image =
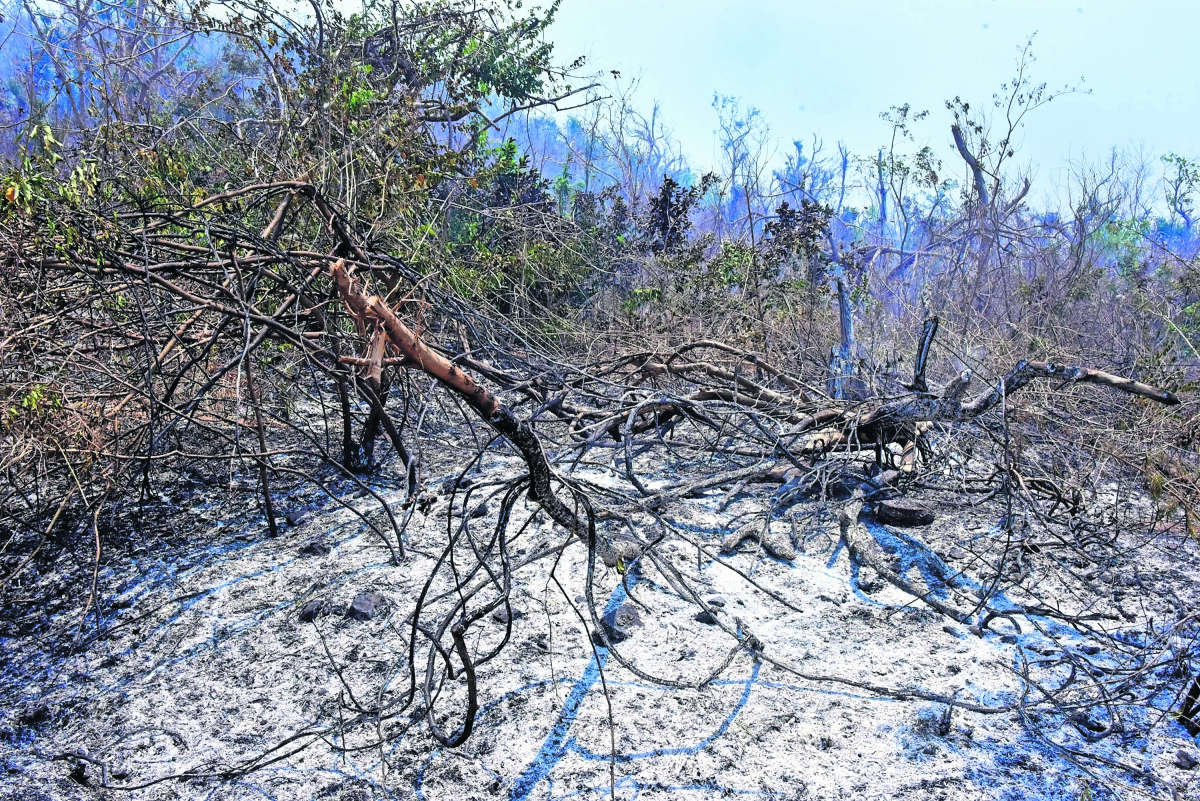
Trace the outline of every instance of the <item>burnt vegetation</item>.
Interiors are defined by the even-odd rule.
[[[441,543],[422,542],[421,592],[398,601],[394,623],[406,646],[386,682],[347,689],[335,716],[232,764],[177,764],[135,775],[98,757],[62,755],[99,785],[130,788],[198,778],[237,780],[307,746],[358,736],[368,749],[421,725],[447,747],[467,743],[495,661],[519,628],[545,626],[545,617],[513,615],[511,597],[534,572],[571,604],[592,645],[641,680],[672,688],[705,686],[745,659],[815,682],[981,714],[1012,716],[1102,786],[1170,798],[1168,781],[1103,749],[1176,724],[1200,731],[1197,541],[1197,261],[1191,214],[1198,168],[1177,155],[1166,160],[1165,201],[1140,166],[1119,159],[1075,166],[1061,211],[1034,209],[1010,145],[1028,113],[1056,96],[1029,78],[1029,51],[986,114],[958,98],[948,104],[959,165],[906,149],[921,115],[893,108],[891,145],[868,159],[797,151],[772,175],[755,143],[761,120],[720,102],[726,169],[695,179],[621,93],[555,61],[545,31],[553,15],[507,3],[374,4],[353,16],[316,3],[289,16],[267,4],[50,3],[14,10],[1,31],[12,63],[0,116],[0,628],[3,670],[18,678],[29,653],[59,661],[100,646],[134,611],[114,607],[113,571],[135,559],[235,537],[287,537],[300,523],[289,499],[309,491],[356,516],[397,571],[416,570],[409,528],[426,519],[444,520]],[[978,637],[1073,633],[1089,646],[1021,656],[1016,695],[988,700],[813,670],[784,656],[744,621],[710,604],[689,559],[777,558],[830,553],[848,547],[863,593],[886,585]],[[679,603],[640,614],[707,615],[701,660],[668,670],[625,651],[600,593],[640,575]],[[571,111],[579,117],[563,164],[532,156],[530,112]],[[18,685],[6,683],[5,735],[11,745],[58,713],[19,701]],[[910,530],[935,573],[912,573],[880,534],[888,524]],[[743,504],[717,537],[695,533],[685,509],[704,497],[716,515]],[[178,510],[203,494],[230,508],[209,528]],[[930,521],[971,514],[988,523],[979,531],[920,533]],[[803,603],[742,572],[764,606],[785,611]],[[583,554],[582,581],[555,572],[571,552]]]

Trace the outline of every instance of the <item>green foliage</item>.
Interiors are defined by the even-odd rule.
[[[63,406],[62,395],[43,384],[38,383],[28,388],[17,403],[9,407],[3,418],[3,425],[6,431],[12,431],[20,426],[43,425],[51,419]]]
[[[1148,218],[1130,220],[1122,219],[1114,220],[1099,228],[1094,235],[1094,240],[1104,255],[1111,259],[1119,275],[1126,280],[1134,280],[1140,267],[1140,259],[1144,256],[1146,237],[1152,232],[1153,224]]]
[[[4,181],[4,198],[10,209],[18,209],[27,214],[32,214],[35,208],[43,205],[49,197],[57,194],[56,168],[63,159],[60,150],[62,143],[56,139],[49,124],[42,123],[28,126],[17,140],[18,146],[24,145],[19,162],[19,168],[12,171]]]
[[[632,314],[644,306],[661,302],[662,298],[662,293],[661,289],[653,287],[637,287],[632,290],[621,306],[622,310],[628,314]]]
[[[1166,169],[1164,180],[1165,199],[1172,215],[1180,218],[1186,228],[1190,229],[1194,218],[1195,193],[1200,185],[1200,161],[1186,158],[1173,152],[1160,157]]]
[[[728,288],[739,284],[743,284],[747,281],[754,262],[754,253],[747,243],[731,240],[727,240],[721,243],[720,252],[708,266],[708,273],[711,279],[717,286]]]

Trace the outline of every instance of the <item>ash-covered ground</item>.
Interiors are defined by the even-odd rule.
[[[1006,592],[995,592],[985,568],[1013,538],[998,535],[1007,508],[995,497],[964,508],[959,497],[914,485],[911,492],[937,516],[931,525],[895,528],[861,517],[896,572],[929,597],[965,610],[984,592],[995,615],[982,630],[941,614],[851,558],[831,501],[803,501],[778,514],[777,483],[707,489],[630,520],[636,535],[655,544],[661,564],[594,565],[591,599],[626,669],[593,633],[584,542],[523,565],[564,537],[522,497],[513,503],[507,533],[511,615],[501,606],[467,628],[465,643],[474,659],[505,646],[477,668],[478,708],[472,736],[455,748],[431,737],[420,688],[428,671],[443,681],[433,700],[433,719],[449,737],[462,727],[468,700],[466,671],[445,678],[444,661],[412,627],[412,611],[424,591],[426,633],[456,596],[453,569],[467,570],[462,540],[453,566],[442,559],[448,536],[466,519],[479,542],[493,532],[505,481],[520,473],[520,460],[494,446],[471,474],[471,494],[448,492],[454,472],[427,509],[403,508],[404,493],[381,478],[375,487],[406,524],[406,557],[393,565],[390,546],[328,494],[379,517],[376,499],[336,482],[292,494],[283,504],[295,523],[270,540],[250,501],[223,496],[164,499],[197,535],[187,547],[133,556],[101,574],[101,633],[74,650],[33,636],[2,641],[2,799],[553,799],[592,798],[971,799],[1200,798],[1196,742],[1172,715],[1186,676],[1113,687],[1177,615],[1165,596],[1187,607],[1197,571],[1190,544],[1178,539],[1135,549],[1137,507],[1115,509],[1130,522],[1128,564],[1095,575],[1039,560],[1036,546]],[[620,485],[618,464],[582,463],[571,474],[597,487]],[[650,490],[673,485],[667,466],[638,463]],[[764,520],[769,532],[722,553],[740,527]],[[1084,627],[1028,609],[1054,606],[1090,621]],[[1081,711],[1042,694],[1070,686]],[[601,532],[628,525],[599,515]],[[412,669],[417,698],[404,706]],[[475,607],[496,596],[484,588]]]

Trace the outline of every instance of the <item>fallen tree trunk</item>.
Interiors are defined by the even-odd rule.
[[[826,409],[795,422],[790,434],[795,435],[807,432],[829,431],[829,443],[858,442],[862,446],[889,441],[921,422],[961,423],[976,419],[1038,378],[1055,379],[1068,383],[1085,383],[1108,387],[1170,406],[1181,404],[1179,398],[1169,391],[1147,384],[1090,368],[1046,362],[1022,361],[990,390],[969,401],[960,400],[970,385],[970,374],[967,370],[948,384],[940,397],[929,393],[915,392],[865,410],[861,407],[849,409]]]
[[[969,383],[969,373],[947,386],[954,392],[944,393],[941,399],[927,396],[907,397],[883,406],[864,419],[863,424],[884,420],[905,421],[922,419],[955,422],[974,418],[995,407],[1007,396],[1011,395],[1023,388],[1036,378],[1056,379],[1066,382],[1095,384],[1153,400],[1165,405],[1177,405],[1181,402],[1173,393],[1147,384],[1085,367],[1058,364],[1051,362],[1032,362],[1022,361],[990,390],[969,402],[961,403],[956,397]]]

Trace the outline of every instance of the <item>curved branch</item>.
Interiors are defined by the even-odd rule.
[[[981,204],[985,206],[989,205],[989,199],[983,169],[979,162],[968,149],[960,128],[957,124],[952,124],[951,130],[957,150],[972,171],[975,185]]]

